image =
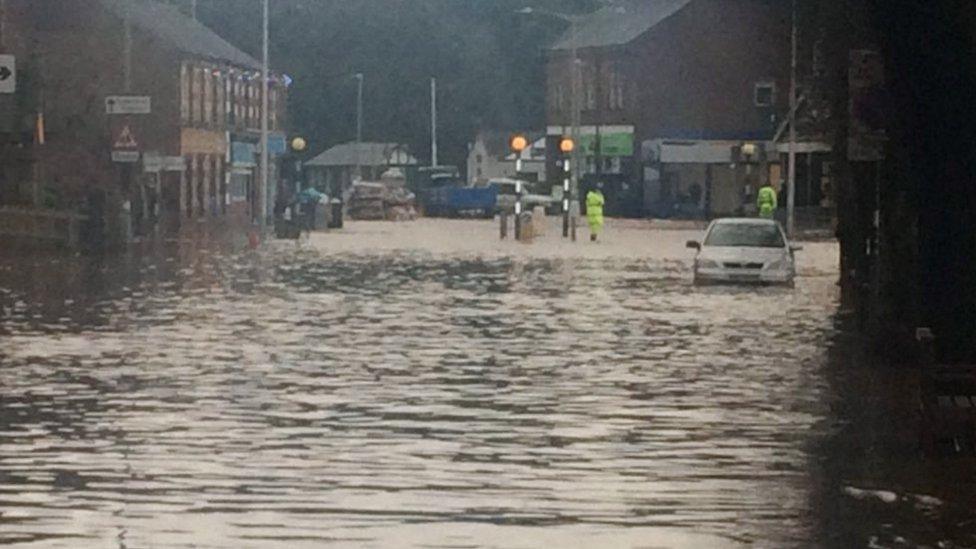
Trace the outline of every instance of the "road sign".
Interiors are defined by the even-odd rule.
[[[15,93],[16,89],[16,67],[14,55],[0,55],[0,93],[4,93],[8,94]]]
[[[185,168],[185,162],[182,156],[162,156],[157,153],[147,153],[143,155],[143,165],[144,171],[148,173],[171,172],[182,172]]]
[[[183,172],[186,168],[186,163],[184,158],[180,156],[168,156],[163,158],[163,171],[172,172]]]
[[[114,138],[113,145],[113,149],[138,149],[138,143],[131,129],[130,125],[124,125]]]
[[[109,96],[105,98],[106,114],[151,114],[151,98],[148,96]]]
[[[114,150],[111,154],[113,162],[124,163],[135,163],[139,161],[140,155],[139,151],[128,151]]]

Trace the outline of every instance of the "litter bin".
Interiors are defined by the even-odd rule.
[[[333,229],[341,229],[343,226],[343,204],[341,200],[337,198],[331,200],[330,206],[331,206],[328,228]]]

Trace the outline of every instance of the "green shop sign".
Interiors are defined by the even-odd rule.
[[[601,156],[623,157],[634,155],[633,138],[633,133],[601,133],[599,136],[600,152]],[[597,151],[597,135],[582,135],[580,138],[580,145],[582,150],[589,154],[596,155]]]

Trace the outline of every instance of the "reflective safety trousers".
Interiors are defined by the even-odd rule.
[[[587,220],[592,232],[598,232],[602,229],[604,221],[603,216],[603,209],[605,202],[604,195],[598,191],[591,191],[587,194],[586,201],[586,210]]]

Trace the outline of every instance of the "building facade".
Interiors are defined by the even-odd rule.
[[[779,156],[772,141],[788,111],[790,56],[790,15],[788,3],[765,0],[659,0],[619,2],[582,19],[550,50],[547,66],[547,113],[549,136],[569,135],[573,109],[572,56],[574,45],[578,55],[581,85],[576,94],[582,121],[580,145],[585,153],[583,188],[600,179],[609,189],[608,210],[629,215],[669,216],[681,211],[717,215],[741,212],[761,181],[780,182]]]
[[[419,165],[418,159],[412,155],[406,145],[394,143],[357,142],[346,142],[331,147],[304,163],[305,176],[308,184],[332,196],[339,196],[350,187],[355,180],[372,181],[379,181],[384,173],[391,168],[413,168]]]
[[[33,192],[27,194],[7,177],[0,184],[9,200],[40,210],[70,211],[87,217],[84,241],[117,244],[154,235],[177,235],[204,230],[247,225],[259,218],[256,156],[259,151],[261,108],[260,63],[172,6],[150,0],[6,0],[6,28],[14,27],[29,37],[18,56],[29,83],[23,91],[25,108],[17,116],[33,121],[34,131],[28,141]],[[275,74],[269,87],[270,153],[283,153],[287,85],[283,76]],[[269,215],[276,186],[273,168],[264,215]]]

